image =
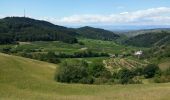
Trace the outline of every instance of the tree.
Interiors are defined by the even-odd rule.
[[[159,67],[157,65],[153,64],[148,64],[150,65],[147,65],[144,69],[143,73],[145,78],[151,78],[155,76],[156,72],[160,71],[159,70]]]
[[[130,83],[132,80],[132,79],[134,76],[133,72],[132,72],[128,69],[124,68],[120,70],[119,71],[117,74],[118,80],[119,78],[119,83],[124,84]]]
[[[110,78],[111,76],[110,70],[109,72],[107,69],[102,65],[104,64],[93,64],[90,68],[90,74],[96,78],[100,78],[98,77],[103,78]]]
[[[71,83],[81,83],[88,84],[86,83],[90,84],[94,81],[93,80],[89,75],[88,70],[88,65],[85,61],[81,61],[78,60],[74,61],[66,61],[60,65],[60,66],[56,73],[55,78],[56,80],[60,82]]]

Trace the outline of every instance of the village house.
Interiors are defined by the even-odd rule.
[[[143,51],[139,50],[141,51],[137,51],[133,54],[139,58],[142,54],[143,56]]]

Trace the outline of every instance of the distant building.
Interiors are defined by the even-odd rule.
[[[134,54],[134,55],[139,56],[143,54],[143,51],[139,50],[141,51],[136,51]]]
[[[137,51],[133,54],[139,58],[141,57],[142,54],[143,56],[143,51],[139,50],[141,51]]]

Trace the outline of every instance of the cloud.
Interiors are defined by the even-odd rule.
[[[130,12],[123,12],[116,14],[103,15],[101,14],[90,14],[76,15],[68,16],[60,18],[50,17],[34,17],[27,15],[28,16],[32,18],[43,20],[45,20],[51,22],[55,24],[62,25],[69,25],[73,26],[80,25],[170,25],[170,7],[160,7],[156,8],[152,8],[143,10],[141,10]],[[16,14],[12,14],[12,16],[24,16],[22,15]],[[4,15],[0,15],[0,18],[4,18],[6,16]],[[8,16],[10,16],[9,14]]]
[[[153,24],[163,25],[170,24],[170,8],[168,7],[161,7],[157,8],[153,8],[144,10],[142,10],[131,12],[123,12],[118,14],[102,15],[98,14],[98,15],[89,14],[79,15],[74,15],[66,17],[60,18],[48,18],[44,19],[47,20],[56,24],[70,25],[75,24],[80,25],[84,25],[89,24],[87,25],[94,24],[110,24],[114,25],[125,24],[144,24],[144,25]]]

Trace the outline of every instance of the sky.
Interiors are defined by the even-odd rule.
[[[170,0],[0,0],[0,18],[3,18],[9,16],[20,16],[20,17],[24,16],[24,8],[25,10],[26,17],[29,17],[42,20],[45,20],[55,24],[69,26],[76,26],[97,25],[102,25],[100,26],[109,25],[170,25]]]

